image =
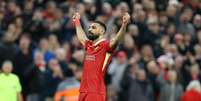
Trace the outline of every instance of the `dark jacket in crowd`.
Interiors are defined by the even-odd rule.
[[[22,92],[24,95],[28,95],[27,94],[29,90],[28,85],[28,78],[26,76],[25,72],[29,69],[30,65],[32,65],[33,58],[33,54],[31,53],[33,53],[31,49],[30,49],[28,53],[26,54],[23,53],[22,50],[19,50],[15,56],[14,66],[14,70],[13,72],[17,74],[19,76],[21,85],[22,85]]]
[[[160,101],[180,101],[180,98],[183,92],[183,89],[181,85],[179,84],[174,85],[174,86],[168,83],[164,85],[161,90],[160,97]]]
[[[16,59],[14,58],[16,53],[18,49],[17,45],[13,43],[8,43],[0,42],[0,63],[1,65],[3,61],[8,60],[13,61]]]
[[[131,83],[130,87],[131,87],[129,90],[129,100],[127,101],[153,101],[154,96],[153,95],[153,91],[149,83],[147,82],[149,81],[144,80],[146,81],[133,80]]]

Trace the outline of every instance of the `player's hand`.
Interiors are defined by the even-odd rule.
[[[73,21],[78,20],[80,20],[80,15],[77,11],[73,16],[73,18],[72,16]]]
[[[125,25],[127,25],[130,20],[130,16],[128,12],[126,13],[122,16],[122,23]]]

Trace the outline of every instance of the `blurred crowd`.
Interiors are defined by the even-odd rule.
[[[76,12],[81,13],[81,23],[85,31],[91,22],[97,20],[105,23],[108,29],[104,37],[110,39],[117,33],[121,23],[121,17],[124,12],[128,12],[131,16],[131,20],[124,37],[117,48],[112,61],[109,66],[105,81],[107,85],[107,101],[201,101],[201,86],[200,84],[201,78],[201,1],[199,0],[0,0],[0,62],[1,66],[0,77],[0,100],[4,99],[9,99],[9,91],[17,95],[18,99],[26,101],[61,101],[61,99],[68,101],[76,101],[78,94],[82,72],[82,65],[84,57],[84,51],[82,46],[76,36],[75,29],[72,20],[72,15]],[[10,74],[13,76],[6,77]],[[6,100],[9,101],[17,101],[15,100]]]

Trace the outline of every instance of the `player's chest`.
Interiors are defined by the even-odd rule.
[[[14,81],[10,79],[6,80],[4,78],[3,82],[0,83],[0,90],[12,90],[12,91],[17,89],[17,85],[16,87],[15,82],[12,82]],[[1,80],[1,79],[0,78],[0,80]]]
[[[87,54],[95,54],[100,53],[104,51],[104,47],[100,44],[101,45],[90,45],[89,48],[88,46],[86,50]]]

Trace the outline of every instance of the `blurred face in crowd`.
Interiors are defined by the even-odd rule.
[[[139,19],[139,22],[144,22],[146,18],[146,12],[143,10],[139,11],[139,12],[137,16],[138,21]],[[135,19],[135,16],[133,16],[133,19]]]
[[[154,33],[154,34],[158,34],[160,29],[159,24],[156,22],[152,22],[154,23],[149,23],[148,25],[148,29]]]
[[[56,6],[55,2],[50,2],[52,1],[48,2],[47,7],[47,12],[50,13],[55,13],[56,7]]]
[[[193,23],[196,28],[201,28],[201,15],[198,15],[198,14],[194,16]]]
[[[138,3],[134,4],[133,8],[132,19],[136,21],[143,22],[145,21],[146,15],[145,11],[143,9],[142,5]]]
[[[77,80],[81,80],[83,71],[81,71],[83,70],[79,67],[78,66],[74,72],[74,74]]]
[[[62,49],[63,47],[65,51],[68,52],[70,51],[71,47],[70,48],[70,43],[66,42],[65,41],[62,45]]]
[[[41,64],[45,64],[44,61],[44,56],[43,52],[39,51],[36,51],[34,55],[34,60],[36,65]]]
[[[57,67],[58,69],[59,64],[57,59],[51,59],[48,63],[48,67],[52,70],[54,71]]]
[[[126,2],[122,2],[117,6],[120,8],[118,8],[121,12],[125,12],[129,11],[128,4]]]
[[[16,3],[11,1],[11,2],[8,3],[8,10],[12,12],[16,12],[14,11],[18,8],[17,7]]]
[[[179,34],[181,33],[177,34],[176,34],[174,38],[175,38],[175,41],[176,45],[180,45],[184,44],[184,38],[183,34]]]
[[[168,24],[167,33],[167,34],[172,35],[174,35],[176,32],[176,26],[174,24],[170,24],[169,26]]]
[[[145,9],[147,10],[154,11],[155,9],[155,5],[154,1],[148,0],[141,0],[144,2],[142,2]]]
[[[27,1],[26,3],[25,1],[24,9],[27,11],[32,11],[33,9],[33,2]]]
[[[160,72],[159,68],[156,63],[155,61],[151,61],[147,64],[147,68],[149,72],[156,75]]]
[[[89,11],[91,10],[94,5],[94,1],[92,0],[88,0],[88,2],[84,1],[86,2],[84,2],[86,10]]]
[[[166,35],[162,36],[162,37],[160,42],[161,48],[165,49],[165,47],[167,47],[169,45],[170,41],[170,37]]]
[[[56,9],[56,13],[55,11],[56,14],[55,15],[57,19],[62,19],[63,15],[63,13],[60,9]]]
[[[138,3],[135,3],[133,7],[133,11],[137,13],[140,13],[138,12],[143,10],[143,9],[142,5]]]
[[[119,64],[122,64],[126,62],[127,60],[127,56],[125,52],[123,51],[121,51],[117,53],[117,60]]]
[[[4,19],[4,13],[2,12],[0,12],[0,21]]]
[[[9,24],[8,28],[8,32],[13,33],[16,31],[16,25],[12,23],[10,24]]]
[[[13,65],[11,61],[5,61],[2,65],[2,71],[7,74],[11,73],[13,69]]]
[[[168,73],[168,78],[171,83],[176,83],[177,79],[177,72],[174,70],[169,70]]]
[[[130,34],[126,34],[124,38],[124,40],[123,44],[124,48],[128,49],[129,50],[134,48],[135,44],[134,45],[134,40]]]
[[[19,47],[22,49],[28,49],[30,45],[31,41],[29,37],[30,36],[22,35],[19,42]]]
[[[165,53],[168,53],[173,55],[174,56],[178,54],[178,50],[176,45],[175,44],[171,44],[166,47],[165,48]]]
[[[95,22],[93,23],[89,26],[87,35],[88,39],[93,41],[97,39],[101,36],[103,36],[103,33],[104,35],[106,28],[105,30],[104,26],[99,23]]]
[[[134,65],[133,63],[130,69],[130,73],[132,77],[133,76],[135,78],[137,74],[139,68],[138,64],[134,63]]]
[[[57,58],[57,59],[61,61],[66,60],[66,54],[65,49],[61,48],[57,49],[55,53]]]
[[[201,46],[197,44],[197,45],[194,46],[195,54],[196,56],[200,56],[201,54]]]
[[[139,69],[137,73],[137,79],[141,81],[145,81],[146,79],[146,73],[143,69]]]
[[[177,11],[177,10],[176,6],[172,5],[168,5],[167,9],[166,10],[167,15],[170,17],[174,17],[176,15]]]
[[[176,56],[175,59],[175,68],[179,70],[182,68],[184,60],[182,56]]]
[[[192,38],[193,40],[192,35],[188,34],[184,34],[184,42],[188,44],[189,46],[189,43],[190,45]]]
[[[73,47],[80,47],[80,43],[77,37],[75,36],[77,35],[74,35],[71,40],[71,43]]]
[[[15,21],[15,23],[18,28],[22,28],[23,24],[23,21],[21,17],[18,17]]]
[[[49,36],[48,39],[51,44],[57,44],[58,43],[58,39],[56,35],[53,34]]]
[[[40,43],[40,49],[41,47],[42,51],[48,51],[49,49],[49,44],[47,39],[46,38],[42,38],[44,39],[41,39],[39,45]]]
[[[198,42],[201,43],[201,31],[200,29],[197,33]]]
[[[7,43],[12,42],[14,41],[13,38],[13,33],[7,32],[6,32],[3,37],[3,41],[5,42],[9,42]]]
[[[82,61],[83,63],[84,57],[84,51],[82,50],[77,50],[79,51],[75,51],[72,55],[73,58],[77,61],[81,63]]]
[[[133,24],[132,24],[128,26],[128,33],[132,35],[133,36],[137,36],[139,34],[139,30],[137,25]]]
[[[162,13],[159,18],[159,20],[160,24],[165,25],[168,23],[168,17],[166,15],[162,15]]]
[[[110,4],[108,3],[104,3],[102,8],[104,8],[102,10],[104,14],[109,15],[112,13],[112,8]]]
[[[40,10],[36,10],[33,15],[33,18],[31,19],[36,20],[42,20],[43,18],[42,12]]]
[[[199,67],[199,65],[197,64],[193,65],[192,65],[190,69],[191,76],[196,75],[194,76],[198,76],[200,72]]]
[[[145,45],[144,47],[143,45],[142,52],[143,56],[153,57],[152,56],[153,54],[151,46],[147,45]]]
[[[78,5],[77,3],[76,10],[80,13],[78,14],[83,15],[85,12],[85,5],[83,3],[79,3]]]
[[[193,15],[193,13],[191,9],[189,8],[188,8],[184,10],[180,17],[180,20],[184,23],[186,23],[190,21]]]

